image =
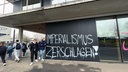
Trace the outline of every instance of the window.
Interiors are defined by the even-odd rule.
[[[118,34],[117,33],[117,26],[116,19],[113,19],[113,17],[108,18],[110,17],[106,18],[104,18],[98,19],[96,20],[97,32],[99,44],[99,48],[100,58],[102,60],[107,60],[120,61],[121,60],[120,56],[121,58],[120,53],[119,38]]]

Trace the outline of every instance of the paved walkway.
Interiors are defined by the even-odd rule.
[[[11,60],[7,60],[7,66],[3,66],[0,59],[0,72],[128,72],[128,64],[120,63],[108,63],[98,62],[94,62],[78,61],[74,61],[58,60],[46,60],[42,63],[39,61],[37,64],[35,61],[34,65],[30,66],[29,58],[22,58],[21,62],[19,63],[14,62],[16,61]]]

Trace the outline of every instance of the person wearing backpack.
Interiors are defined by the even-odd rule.
[[[23,57],[24,57],[26,53],[27,48],[28,50],[27,46],[25,42],[22,43],[22,47]]]
[[[19,63],[20,60],[19,55],[20,57],[20,52],[22,45],[19,41],[20,40],[16,40],[16,43],[13,44],[14,51],[15,61]]]
[[[6,66],[6,62],[5,58],[7,49],[4,42],[0,42],[0,56],[2,60],[3,64],[3,66]]]

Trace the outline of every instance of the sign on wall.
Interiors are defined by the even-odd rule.
[[[59,22],[46,24],[46,35],[47,43],[46,54],[46,58],[51,59],[58,59],[75,60],[82,60],[95,61],[99,61],[99,57],[98,48],[99,50],[98,46],[96,28],[95,20],[93,19],[85,19],[81,20],[77,20],[71,21]]]

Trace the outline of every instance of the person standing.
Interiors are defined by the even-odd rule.
[[[16,40],[16,43],[13,44],[14,51],[15,61],[19,63],[20,60],[19,55],[20,57],[20,52],[22,45],[19,41],[20,40]]]
[[[29,45],[31,56],[31,61],[30,65],[33,65],[34,57],[35,55],[35,61],[38,62],[37,58],[38,56],[39,47],[38,46],[37,39],[34,39]]]
[[[41,59],[41,61],[44,61],[45,50],[46,44],[45,38],[43,38],[39,43],[40,55],[39,59]]]
[[[6,66],[6,62],[5,58],[6,54],[6,49],[7,49],[4,43],[5,42],[0,42],[0,54],[3,64],[3,66]]]

